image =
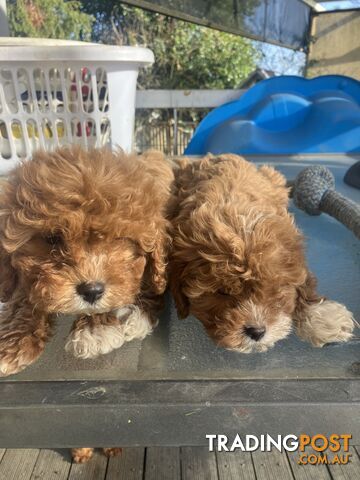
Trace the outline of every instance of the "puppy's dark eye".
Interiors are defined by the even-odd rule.
[[[221,288],[217,290],[217,293],[224,296],[231,296],[231,294],[229,292],[222,288]]]
[[[53,246],[58,246],[62,244],[63,242],[61,235],[57,234],[50,234],[45,237],[45,241],[50,245]]]
[[[135,252],[137,256],[141,256],[145,255],[145,253],[137,241],[129,237],[116,237],[115,240],[126,242],[134,248],[134,252]]]

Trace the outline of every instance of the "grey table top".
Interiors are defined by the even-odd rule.
[[[215,347],[207,337],[200,323],[191,317],[183,321],[178,320],[169,294],[165,309],[161,316],[158,328],[142,342],[137,341],[127,344],[117,351],[93,360],[79,360],[64,352],[65,339],[74,319],[66,318],[59,319],[56,333],[39,360],[20,374],[0,380],[2,382],[70,381],[75,380],[93,381],[122,380],[188,380],[285,379],[289,380],[306,379],[354,379],[360,376],[360,330],[356,332],[354,340],[345,345],[332,345],[318,350],[299,340],[293,335],[280,342],[270,352],[246,355],[231,352]],[[306,236],[308,262],[312,271],[317,275],[319,282],[319,291],[328,297],[341,302],[354,312],[355,318],[360,322],[360,244],[353,234],[335,220],[325,215],[311,217],[298,210],[292,204],[291,209],[295,214],[296,220]],[[326,157],[317,156],[317,158],[300,157],[295,159],[285,157],[278,159],[258,157],[251,160],[261,163],[270,162],[291,180],[305,166],[315,163],[327,165],[335,175],[337,190],[360,204],[360,190],[345,185],[342,179],[348,167],[354,163],[354,158],[331,156]]]

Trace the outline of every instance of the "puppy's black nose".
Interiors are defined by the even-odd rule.
[[[246,335],[248,336],[255,341],[258,341],[265,335],[266,329],[262,327],[246,327],[245,330]]]
[[[86,282],[79,284],[76,288],[78,294],[82,296],[88,303],[95,303],[103,294],[105,290],[105,285],[101,282],[91,282],[87,283]]]

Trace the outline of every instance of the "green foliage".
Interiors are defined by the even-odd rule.
[[[89,40],[91,36],[92,26],[94,18],[90,15],[81,11],[81,2],[72,0],[70,1],[58,0],[8,0],[7,3],[10,31],[13,36],[53,38],[62,39],[74,39]]]
[[[146,46],[154,51],[156,61],[151,69],[141,69],[139,77],[139,87],[144,88],[166,88],[170,89],[205,88],[235,88],[255,67],[258,57],[252,42],[241,37],[217,31],[125,5],[116,0],[7,0],[11,35],[50,38],[92,40],[105,43]]]
[[[189,89],[194,88],[235,88],[255,67],[258,57],[251,41],[237,36],[192,24],[151,12],[123,5],[113,0],[82,0],[84,11],[95,16],[96,20],[93,30],[93,40],[109,43],[146,46],[153,50],[155,57],[155,63],[151,69],[141,69],[139,77],[139,87],[145,88]]]
[[[176,26],[174,34],[174,43],[170,51],[172,66],[169,79],[173,84],[175,76],[179,78],[180,84],[179,88],[235,88],[255,67],[254,60],[256,56],[250,42],[240,37],[182,22],[182,24]],[[162,65],[165,75],[166,63],[166,55]]]

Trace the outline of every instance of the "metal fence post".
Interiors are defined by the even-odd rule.
[[[176,155],[178,154],[178,121],[177,110],[175,107],[173,110],[174,121],[173,138],[173,154]]]

